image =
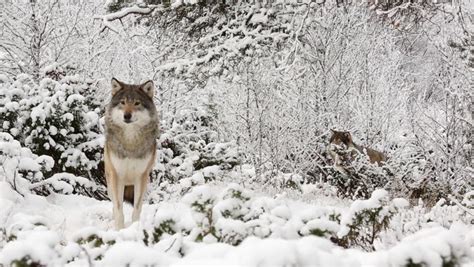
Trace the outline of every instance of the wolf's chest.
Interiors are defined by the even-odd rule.
[[[113,153],[111,153],[110,158],[115,170],[119,180],[120,179],[123,180],[127,184],[133,184],[135,180],[140,179],[145,173],[152,159],[152,152],[144,157],[140,158],[127,158],[129,157],[121,158]]]

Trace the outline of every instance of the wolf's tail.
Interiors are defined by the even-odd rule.
[[[133,205],[134,201],[134,186],[132,185],[127,185],[129,186],[125,186],[124,191],[124,201],[125,201]]]

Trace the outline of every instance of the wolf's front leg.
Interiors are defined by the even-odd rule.
[[[132,220],[133,222],[138,221],[140,216],[143,202],[143,198],[146,191],[146,187],[148,182],[148,173],[144,174],[142,177],[136,181],[135,180],[134,189],[134,208],[132,216]]]
[[[124,185],[120,182],[116,180],[115,179],[115,184],[112,188],[114,197],[113,196],[112,202],[113,200],[113,213],[115,226],[116,230],[120,230],[120,229],[124,228],[124,224],[123,205]]]

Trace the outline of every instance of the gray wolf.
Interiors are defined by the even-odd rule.
[[[335,168],[345,173],[343,166],[344,161],[352,161],[358,153],[366,154],[369,158],[370,163],[375,163],[380,166],[387,158],[383,153],[368,147],[360,146],[353,142],[350,132],[343,131],[339,131],[331,130],[332,135],[329,141],[330,145],[328,150],[330,155],[334,162]],[[349,151],[350,159],[345,159],[340,156],[334,148],[334,145],[339,147],[344,146],[347,151]]]
[[[105,173],[108,193],[113,205],[113,215],[116,230],[124,227],[123,205],[124,195],[126,200],[132,201],[133,207],[132,222],[138,221],[141,212],[143,199],[149,179],[149,175],[154,165],[157,145],[156,139],[159,135],[159,116],[153,100],[155,88],[152,80],[138,85],[122,83],[113,77],[111,81],[112,89],[112,98],[106,109],[105,118],[105,136],[104,157]]]

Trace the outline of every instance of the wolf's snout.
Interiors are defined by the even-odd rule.
[[[131,122],[131,118],[132,114],[130,113],[125,113],[124,116],[124,120],[126,123],[130,123]]]

